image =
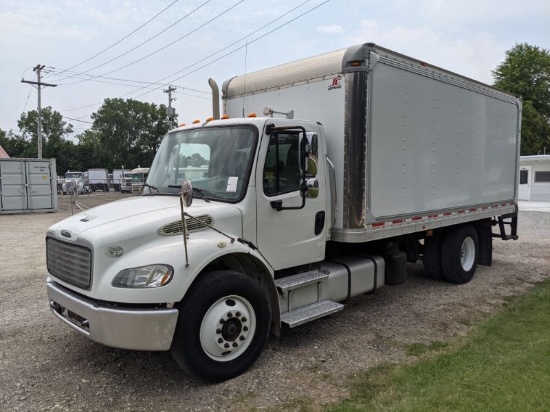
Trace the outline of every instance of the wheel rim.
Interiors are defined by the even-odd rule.
[[[472,268],[474,264],[476,251],[475,250],[475,245],[474,241],[471,237],[467,237],[463,242],[461,248],[460,255],[461,265],[464,271],[468,271]]]
[[[231,295],[220,299],[211,306],[206,313],[202,321],[200,329],[200,339],[202,347],[206,354],[214,360],[224,362],[232,360],[238,357],[244,353],[250,344],[254,336],[256,328],[256,317],[255,312],[252,306],[245,298],[235,295]]]

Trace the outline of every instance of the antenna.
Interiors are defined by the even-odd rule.
[[[247,65],[247,58],[248,40],[245,46],[245,62],[244,73],[243,92],[243,100],[242,113],[242,117],[245,117],[245,110],[246,90],[246,85]]]

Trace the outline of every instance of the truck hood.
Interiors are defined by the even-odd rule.
[[[76,241],[82,238],[93,243],[95,238],[110,238],[110,241],[121,241],[149,234],[155,233],[168,224],[173,224],[181,220],[181,212],[179,196],[140,196],[120,200],[94,208],[85,211],[70,217],[50,227],[49,234],[68,241]],[[184,210],[190,215],[196,217],[209,216],[212,220],[212,225],[217,229],[238,236],[242,236],[242,215],[240,209],[232,204],[217,202],[207,203],[199,199],[194,199],[193,204]]]

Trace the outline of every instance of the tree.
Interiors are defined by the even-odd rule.
[[[69,135],[74,132],[72,124],[63,121],[63,117],[59,112],[55,111],[49,106],[41,110],[42,122],[43,158],[56,158],[57,171],[62,174],[67,170],[78,168],[78,166],[75,162],[75,148],[73,143],[68,140]],[[22,133],[22,138],[29,141],[30,147],[25,157],[36,157],[38,152],[37,148],[38,134],[38,113],[35,109],[26,113],[22,113],[18,122],[18,126]]]
[[[36,149],[34,152],[30,142],[20,135],[16,135],[11,129],[8,133],[0,129],[0,144],[6,151],[10,157],[15,158],[28,158],[36,155]]]
[[[105,99],[104,103],[97,112],[92,114],[93,124],[91,130],[98,133],[101,149],[108,152],[108,158],[112,161],[104,167],[117,168],[123,166],[128,169],[140,166],[146,167],[151,164],[161,139],[168,130],[168,126],[165,119],[167,108],[163,105],[158,106],[154,104],[146,103],[131,99],[124,100],[116,97],[116,99]]]
[[[43,156],[46,158],[56,158],[59,160],[61,147],[63,147],[63,143],[73,131],[73,126],[63,121],[63,117],[59,112],[55,111],[49,106],[41,110],[42,120]],[[33,158],[37,155],[38,123],[38,113],[35,109],[26,113],[22,113],[17,125],[23,134],[23,137],[30,140],[35,149]]]
[[[506,58],[492,73],[495,80],[494,86],[514,94],[522,96],[523,100],[522,136],[521,155],[527,155],[536,154],[549,146],[550,138],[550,51],[521,42],[506,52]]]

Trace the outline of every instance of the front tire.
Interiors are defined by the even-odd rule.
[[[472,278],[476,270],[479,257],[479,242],[476,229],[471,224],[466,224],[457,228],[457,230],[449,230],[445,235],[443,242],[441,255],[442,261],[443,276],[448,281],[453,283],[462,284],[469,282]]]
[[[230,271],[215,271],[203,275],[193,286],[178,306],[179,312],[178,322],[171,348],[173,359],[188,373],[207,382],[219,382],[238,376],[250,368],[260,355],[267,341],[271,321],[271,317],[268,300],[259,285],[246,275]]]

